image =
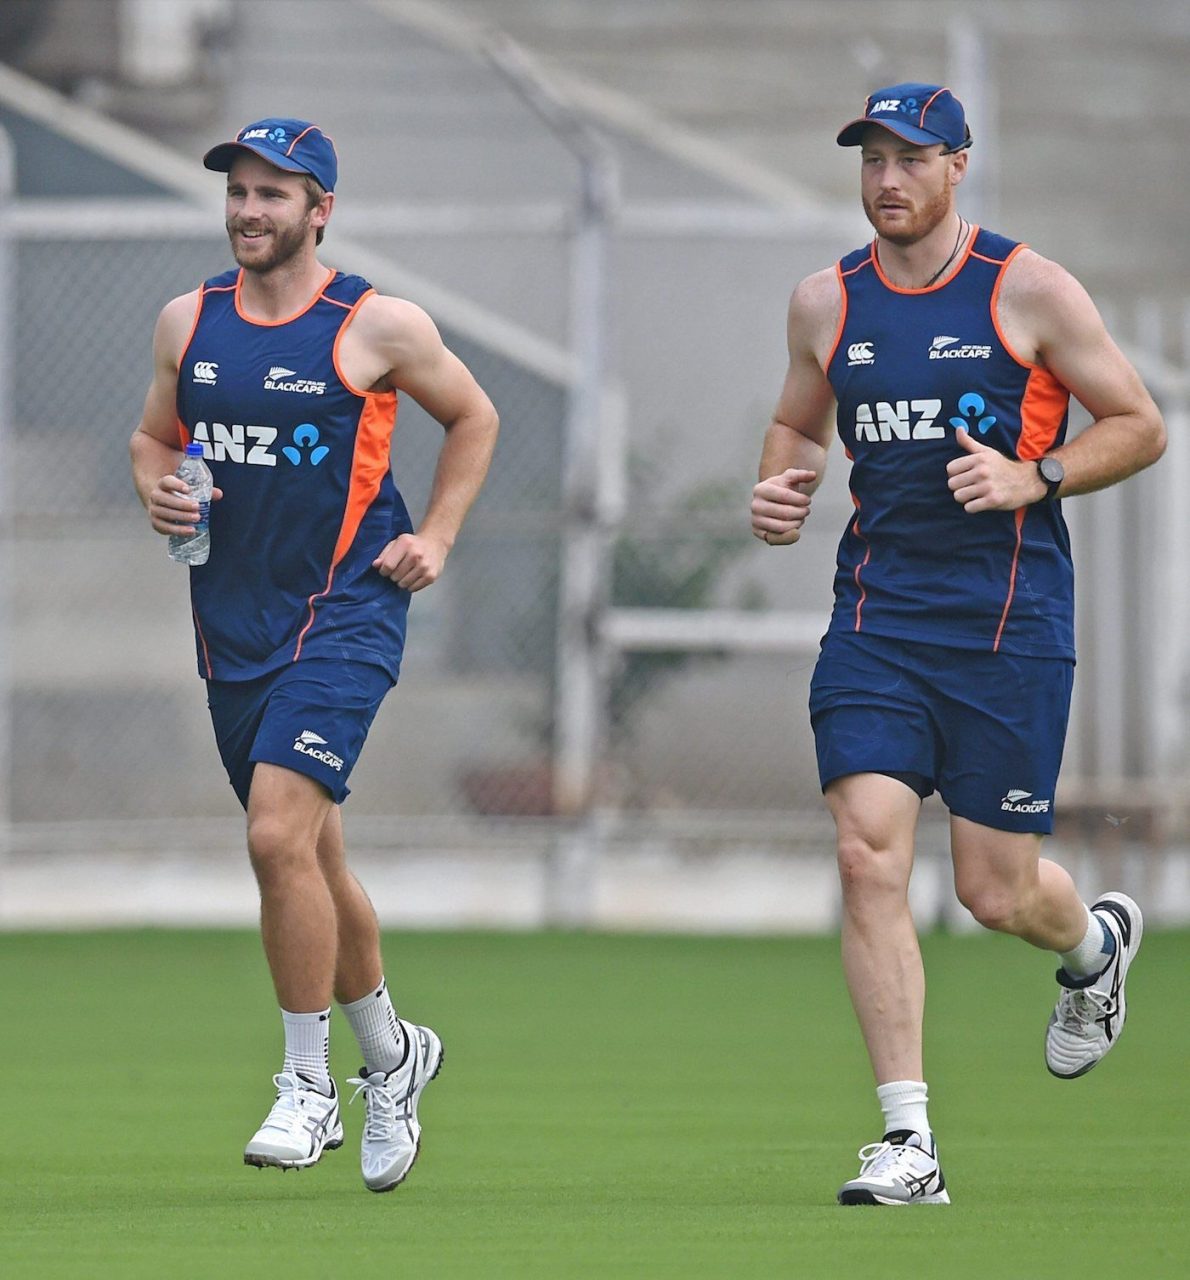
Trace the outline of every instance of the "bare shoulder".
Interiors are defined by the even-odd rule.
[[[1026,247],[1012,259],[1005,272],[1001,289],[1002,304],[1034,314],[1056,314],[1066,312],[1073,308],[1077,312],[1089,307],[1094,312],[1093,304],[1085,288],[1067,269]]]
[[[200,291],[196,289],[172,299],[163,307],[159,315],[154,336],[155,350],[159,358],[172,360],[175,365],[181,357],[184,348],[194,326],[199,305]]]
[[[833,266],[811,274],[800,281],[795,288],[790,300],[790,316],[806,321],[819,321],[837,319],[841,304],[841,294],[837,272]]]
[[[353,325],[359,336],[368,342],[387,349],[397,348],[415,348],[427,342],[432,343],[440,341],[438,331],[432,319],[421,307],[405,299],[373,293],[361,304]]]
[[[807,359],[811,358],[824,368],[837,333],[842,314],[842,294],[836,269],[832,267],[814,273],[801,280],[795,288],[790,300],[788,315],[788,338],[791,357],[800,352]]]
[[[1015,256],[1006,268],[1000,290],[998,305],[999,322],[1014,351],[1026,361],[1045,360],[1045,353],[1059,344],[1100,340],[1104,337],[1103,323],[1093,302],[1083,285],[1064,267],[1029,249],[1024,249]]]

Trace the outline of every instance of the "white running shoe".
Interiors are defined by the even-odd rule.
[[[325,1150],[339,1148],[343,1142],[343,1130],[340,1119],[338,1096],[332,1081],[332,1094],[328,1097],[313,1087],[301,1075],[283,1072],[273,1077],[277,1093],[276,1101],[262,1125],[245,1148],[244,1163],[255,1167],[304,1168],[316,1164]]]
[[[1091,1070],[1117,1042],[1126,1018],[1125,980],[1128,969],[1139,948],[1143,933],[1143,917],[1135,901],[1121,893],[1113,892],[1103,895],[1091,908],[1092,914],[1108,928],[1116,942],[1116,948],[1104,970],[1093,978],[1074,980],[1060,968],[1056,976],[1063,990],[1047,1027],[1045,1053],[1047,1069],[1055,1076],[1067,1079],[1076,1078]]]
[[[388,1192],[398,1186],[410,1171],[418,1155],[421,1128],[417,1116],[418,1101],[425,1086],[439,1073],[444,1055],[441,1040],[431,1029],[399,1020],[405,1034],[408,1052],[402,1065],[386,1075],[380,1071],[369,1073],[363,1067],[359,1076],[346,1082],[357,1087],[349,1102],[363,1093],[365,1102],[365,1123],[361,1146],[361,1168],[365,1185],[373,1192]]]
[[[858,1177],[845,1183],[838,1193],[838,1202],[843,1205],[871,1205],[950,1204],[933,1137],[928,1138],[929,1150],[925,1149],[922,1136],[911,1130],[898,1130],[886,1134],[881,1142],[869,1144],[860,1149],[861,1170]]]

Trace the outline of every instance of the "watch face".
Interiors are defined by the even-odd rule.
[[[1058,484],[1064,479],[1064,469],[1062,465],[1056,458],[1046,457],[1039,461],[1039,470],[1044,480],[1050,484]]]

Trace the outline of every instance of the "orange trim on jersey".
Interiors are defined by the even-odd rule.
[[[337,273],[333,268],[329,269],[327,276],[309,301],[298,311],[287,317],[273,321],[253,318],[244,312],[241,303],[241,290],[245,271],[241,268],[236,278],[234,299],[236,312],[240,319],[251,325],[268,328],[277,327],[291,323],[307,313],[323,296],[323,292],[333,280]]]
[[[1005,627],[1015,592],[1015,585],[1022,539],[1023,525],[1027,508],[1021,507],[1014,512],[1016,539],[1010,573],[1008,591],[997,630],[993,647],[993,652],[998,652],[1003,631]]]
[[[961,273],[971,255],[980,231],[979,225],[971,224],[969,238],[966,248],[953,272],[937,283],[921,288],[903,288],[892,283],[885,274],[880,264],[877,252],[877,241],[873,241],[871,249],[871,258],[879,279],[891,292],[904,295],[922,295],[939,290],[947,285]]]
[[[345,387],[354,394],[364,399],[381,395],[396,395],[390,391],[375,392],[362,390],[356,387],[345,375],[340,364],[339,353],[340,345],[347,330],[362,304],[370,297],[375,295],[375,288],[370,288],[358,298],[341,324],[332,347],[332,361],[336,374]]]
[[[1008,268],[1018,254],[1029,246],[1022,243],[1017,245],[1003,262],[991,295],[990,306],[991,319],[998,338],[1008,354],[1018,365],[1032,370],[1041,368],[1040,366],[1021,357],[1008,341],[1001,327],[999,316],[999,298],[1002,285]]]
[[[866,543],[867,549],[864,559],[856,566],[853,575],[856,585],[860,592],[860,597],[856,604],[854,632],[862,631],[862,609],[866,599],[866,590],[861,581],[861,573],[868,563],[871,555],[871,545],[860,530],[859,519],[860,503],[857,497],[852,493],[852,500],[856,508],[853,530],[856,536]]]
[[[845,272],[841,271],[841,260],[837,265],[841,279],[859,271],[864,267],[872,264],[873,258],[873,253],[872,246],[869,246],[869,256],[854,267]]]
[[[314,623],[317,601],[331,591],[335,570],[353,543],[364,515],[379,491],[382,481],[389,471],[391,441],[395,423],[397,399],[395,391],[366,396],[357,427],[351,474],[343,516],[325,586],[308,599],[309,616],[299,635],[292,661],[299,660],[305,636]]]
[[[203,659],[206,666],[208,679],[213,678],[213,673],[206,641],[196,610],[192,607],[192,614],[201,645],[203,655]]]
[[[841,312],[836,332],[832,343],[823,366],[824,371],[828,370],[835,355],[843,334],[848,310],[848,297],[840,261],[836,266],[836,272],[841,294]]]
[[[1017,456],[1023,460],[1037,460],[1053,447],[1069,406],[1070,392],[1049,370],[1035,365],[1029,375],[1021,405],[1021,429],[1017,444]]]

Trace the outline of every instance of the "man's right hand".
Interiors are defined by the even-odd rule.
[[[164,535],[188,535],[195,532],[195,525],[198,515],[198,502],[189,496],[189,486],[176,475],[170,474],[160,478],[149,493],[148,512],[153,530]],[[220,488],[213,488],[212,501],[218,500],[223,496]]]
[[[800,485],[814,483],[818,473],[809,470],[789,469],[779,475],[763,480],[754,487],[751,508],[753,535],[769,545],[778,546],[791,545],[799,540],[802,527],[810,511],[811,499],[809,494],[801,491]]]

